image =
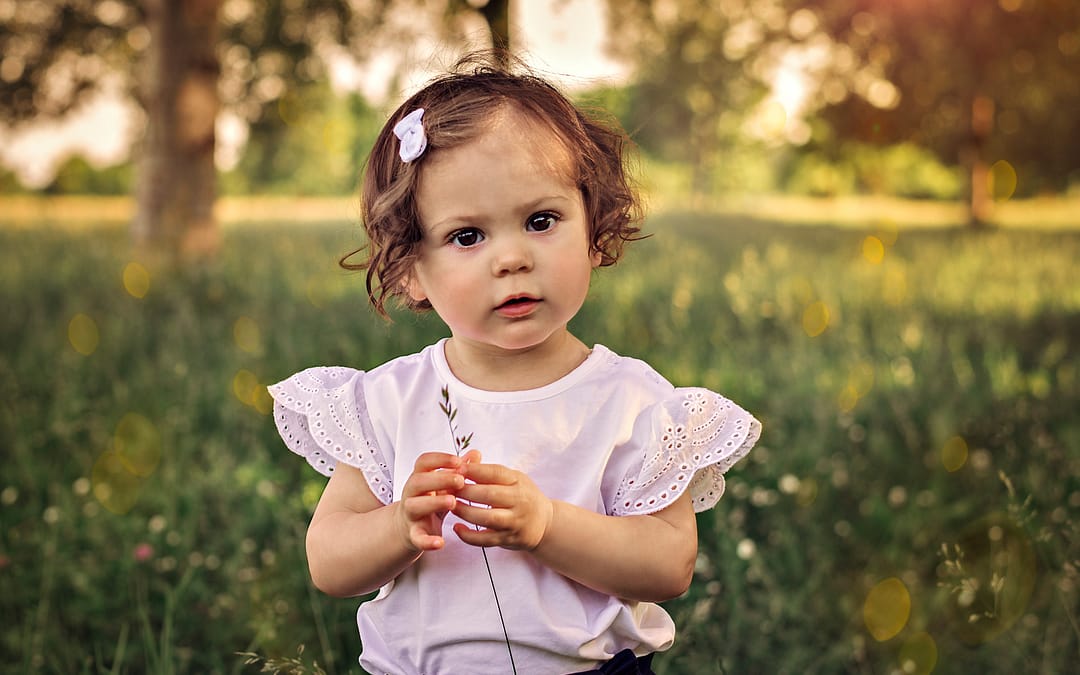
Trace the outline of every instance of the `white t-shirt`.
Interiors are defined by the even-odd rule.
[[[724,491],[723,473],[750,450],[760,434],[760,425],[751,415],[720,395],[701,388],[675,388],[641,360],[621,357],[599,344],[579,367],[550,385],[525,391],[493,392],[471,388],[453,376],[444,357],[444,341],[366,372],[340,367],[311,368],[271,387],[276,425],[287,446],[327,476],[340,461],[361,470],[374,494],[385,504],[397,500],[419,454],[429,451],[453,452],[452,434],[440,405],[442,388],[447,386],[459,436],[473,433],[469,447],[481,450],[484,463],[498,463],[526,473],[547,496],[614,517],[659,512],[689,489],[696,512],[712,507]],[[447,533],[445,549],[427,553],[358,609],[358,625],[363,647],[360,664],[371,673],[507,673],[511,663],[481,549],[462,543],[449,529],[459,519],[449,513],[443,527]],[[591,590],[537,563],[528,552],[486,548],[518,673],[556,674],[587,670],[627,648],[639,655],[669,649],[676,630],[668,614],[655,603],[625,601]]]

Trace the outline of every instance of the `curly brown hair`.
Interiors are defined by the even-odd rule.
[[[563,143],[572,161],[571,175],[580,189],[589,221],[590,251],[600,253],[601,267],[616,264],[626,242],[643,238],[640,226],[643,215],[642,203],[626,169],[629,139],[617,122],[596,113],[585,114],[549,82],[529,72],[520,63],[494,52],[480,52],[465,56],[446,74],[435,79],[399,106],[379,133],[364,169],[361,194],[361,216],[368,243],[342,257],[339,264],[347,270],[367,270],[367,297],[380,315],[387,317],[385,303],[388,297],[396,297],[413,310],[431,309],[427,301],[414,303],[404,291],[404,283],[412,270],[423,233],[415,198],[420,172],[430,155],[457,147],[479,136],[494,116],[508,106],[550,129]],[[422,157],[405,163],[398,157],[398,141],[392,129],[399,120],[416,108],[424,108],[423,124],[428,144]],[[361,262],[349,262],[356,255],[366,256]]]

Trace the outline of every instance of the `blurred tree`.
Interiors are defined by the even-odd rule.
[[[130,163],[123,163],[101,168],[93,166],[82,156],[74,155],[66,160],[60,167],[53,179],[44,189],[45,194],[90,194],[121,195],[130,193],[132,185],[132,167]]]
[[[344,96],[334,93],[328,83],[322,82],[290,91],[283,98],[279,110],[288,128],[270,144],[260,139],[249,140],[237,164],[221,176],[220,185],[223,192],[229,194],[339,195],[349,193],[357,187],[358,170],[371,148],[384,120],[383,115],[371,107],[361,95],[353,92]]]
[[[61,117],[76,108],[88,94],[104,89],[131,94],[146,113],[146,130],[138,149],[136,192],[138,205],[132,232],[137,243],[181,254],[206,255],[217,248],[217,228],[212,214],[217,185],[214,164],[215,124],[222,105],[256,127],[264,123],[286,90],[323,77],[326,69],[316,53],[329,44],[348,45],[355,53],[363,53],[363,36],[379,28],[390,2],[378,0],[360,4],[346,0],[270,0],[264,3],[247,0],[104,0],[97,2],[74,0],[7,2],[0,2],[0,107],[14,123],[36,117]]]
[[[829,65],[821,70],[821,103],[826,106],[822,114],[839,138],[884,145],[908,141],[933,150],[944,162],[965,166],[971,224],[985,223],[991,203],[988,169],[991,159],[1007,160],[1020,176],[1021,190],[1064,189],[1080,170],[1080,1],[1073,0],[955,0],[947,3],[918,0],[788,0],[793,18],[816,25],[813,29],[832,40]]]
[[[218,235],[212,207],[216,196],[215,126],[223,109],[249,124],[251,137],[271,151],[287,125],[279,111],[287,92],[326,77],[325,58],[337,48],[355,59],[363,59],[373,42],[372,36],[387,28],[390,12],[425,11],[427,16],[455,17],[465,12],[479,12],[495,34],[508,36],[509,0],[492,0],[485,4],[455,0],[433,3],[382,0],[155,0],[0,0],[0,113],[14,124],[33,118],[61,117],[78,107],[89,94],[103,90],[126,93],[137,100],[146,114],[146,131],[137,151],[137,213],[131,230],[137,243],[182,255],[206,256],[217,248]]]
[[[608,14],[611,29],[610,48],[614,54],[636,66],[636,83],[631,90],[623,121],[643,149],[664,160],[687,161],[692,167],[692,193],[698,197],[712,192],[717,174],[725,171],[724,153],[741,139],[744,114],[768,91],[764,83],[780,52],[776,47],[786,34],[787,15],[778,1],[770,0],[642,0],[610,1]]]

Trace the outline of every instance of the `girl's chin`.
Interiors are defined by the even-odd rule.
[[[509,354],[520,354],[564,344],[563,339],[568,335],[565,325],[558,330],[544,334],[538,334],[534,331],[521,331],[521,335],[506,334],[495,336],[468,337],[454,333],[452,339],[458,342],[460,347],[481,350],[488,352],[499,352]]]

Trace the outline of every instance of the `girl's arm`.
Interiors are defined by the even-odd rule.
[[[445,453],[425,453],[418,458],[412,474],[403,488],[402,500],[384,506],[373,493],[360,470],[339,463],[319,500],[308,529],[306,542],[309,570],[314,584],[325,593],[339,597],[350,597],[371,592],[393,579],[416,560],[424,551],[441,549],[445,543],[441,534],[442,520],[455,503],[453,492],[463,485],[464,479],[457,470],[463,464],[458,457]]]
[[[673,504],[653,514],[634,516],[606,516],[563,502],[548,499],[525,474],[499,465],[485,464],[467,464],[462,470],[466,478],[476,482],[458,491],[459,500],[453,512],[462,519],[486,529],[477,531],[460,524],[454,527],[457,535],[468,544],[530,550],[539,561],[556,571],[592,589],[629,600],[662,601],[681,595],[690,585],[697,553],[696,522],[689,495],[685,493]],[[461,500],[479,503],[484,506],[470,506]]]

